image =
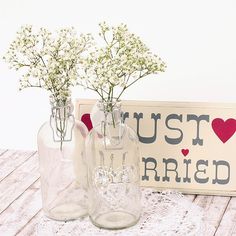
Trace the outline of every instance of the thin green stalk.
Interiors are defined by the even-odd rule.
[[[149,74],[148,73],[147,71],[146,73],[145,73],[142,75],[141,75],[135,80],[129,84],[125,86],[117,98],[118,101],[119,99],[126,89],[128,88],[139,80],[143,77]]]

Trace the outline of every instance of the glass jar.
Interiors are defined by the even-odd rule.
[[[87,168],[84,155],[84,143],[87,133],[87,129],[83,123],[74,119],[72,112],[73,110],[73,106],[70,99],[63,101],[56,101],[51,98],[51,112],[50,121],[43,124],[38,133],[38,148],[40,167],[40,175],[42,198],[42,204],[45,215],[52,219],[65,221],[79,218],[85,216],[87,213]]]
[[[135,132],[122,121],[121,112],[121,102],[106,103],[101,101],[96,104],[95,112],[92,115],[93,124],[98,124],[90,131],[86,141],[86,156],[88,164],[89,202],[89,216],[94,225],[108,229],[122,229],[133,225],[137,223],[140,217],[141,209],[141,202],[139,168],[140,160],[138,144],[138,138]]]

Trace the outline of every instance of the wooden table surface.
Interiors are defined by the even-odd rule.
[[[43,215],[41,208],[41,198],[38,165],[38,157],[37,152],[33,151],[1,150],[0,151],[0,236],[21,235],[21,236],[36,235],[36,228],[37,224]],[[187,195],[188,198],[201,207],[207,212],[206,223],[207,226],[205,235],[210,236],[214,235],[219,236],[236,235],[236,197],[204,196],[206,195]]]

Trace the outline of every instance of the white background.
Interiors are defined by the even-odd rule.
[[[232,0],[147,0],[68,0],[64,1],[54,0],[0,0],[0,148],[27,149],[36,149],[36,138],[37,132],[42,123],[48,119],[50,112],[47,93],[38,89],[29,89],[19,92],[18,88],[19,74],[13,70],[9,70],[2,58],[10,43],[14,39],[16,31],[24,24],[47,27],[52,30],[65,26],[74,26],[78,32],[98,33],[98,23],[105,20],[110,24],[116,25],[122,22],[127,24],[130,30],[140,36],[153,52],[158,53],[168,65],[167,71],[157,76],[151,76],[144,79],[131,88],[128,93],[124,94],[123,99],[148,100],[183,101],[236,102],[236,1]],[[73,92],[73,98],[97,98],[95,94],[77,87]]]

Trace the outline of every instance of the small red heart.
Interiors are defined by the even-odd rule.
[[[212,121],[212,128],[215,133],[222,142],[224,143],[226,142],[232,137],[236,130],[236,120],[231,118],[224,121],[224,120],[220,118],[217,118]]]
[[[182,149],[181,151],[184,156],[187,156],[189,152],[189,149]]]

